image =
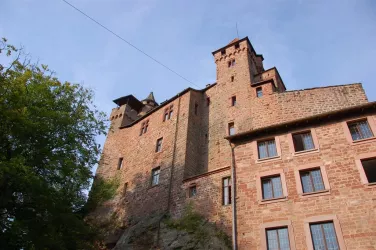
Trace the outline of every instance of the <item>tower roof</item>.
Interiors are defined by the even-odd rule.
[[[149,92],[151,93],[147,96],[148,97],[143,100],[150,100],[155,102],[155,98],[154,97],[153,92]]]
[[[236,38],[234,39],[228,44],[227,45],[212,52],[213,55],[218,52],[221,51],[221,50],[231,46],[235,43],[244,41],[246,40],[250,46],[252,51],[254,52],[257,57],[261,57],[263,61],[264,59],[262,55],[263,54],[257,54],[254,49],[252,45],[249,40],[248,36],[246,37],[245,37],[241,39]]]

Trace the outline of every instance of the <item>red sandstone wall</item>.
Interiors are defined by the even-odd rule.
[[[173,153],[175,134],[175,128],[177,117],[179,103],[178,98],[172,102],[174,106],[174,114],[172,119],[164,122],[162,120],[164,109],[161,109],[144,119],[145,120],[149,119],[149,125],[147,133],[140,136],[141,121],[131,127],[110,131],[107,137],[104,147],[101,160],[97,172],[97,176],[108,178],[119,177],[121,184],[118,191],[121,196],[124,183],[128,183],[128,190],[126,196],[126,200],[125,213],[130,216],[141,215],[146,215],[153,211],[164,211],[167,207],[168,188],[173,157]],[[175,181],[182,181],[185,158],[188,110],[190,96],[187,94],[181,97],[179,121],[175,159]],[[160,185],[151,188],[151,170],[159,165],[161,169],[160,180]],[[156,142],[159,137],[163,137],[162,152],[158,153],[155,152]],[[123,168],[117,171],[118,158],[124,157],[123,164]]]
[[[229,234],[231,234],[231,220],[232,216],[231,209],[231,205],[222,206],[222,178],[231,176],[230,170],[227,167],[225,170],[217,173],[202,176],[202,177],[187,181],[182,185],[182,189],[186,191],[186,197],[185,204],[190,203],[194,205],[195,210],[205,216],[208,220],[217,224],[217,226],[225,230]],[[196,185],[197,189],[197,195],[194,197],[188,198],[188,188],[192,185]]]
[[[366,142],[353,145],[346,140],[343,125],[339,122],[331,124],[326,124],[315,128],[319,144],[319,151],[297,156],[291,155],[286,132],[279,135],[282,157],[276,160],[259,163],[254,162],[257,157],[253,153],[251,140],[235,148],[235,154],[237,167],[238,207],[238,232],[240,249],[261,249],[260,226],[264,223],[286,220],[291,220],[295,237],[296,249],[307,249],[306,238],[303,226],[303,219],[313,216],[333,214],[338,217],[347,249],[356,250],[375,249],[376,229],[375,203],[376,197],[376,186],[367,187],[361,183],[360,174],[355,164],[355,157],[361,154],[371,152],[376,153],[376,140],[371,140]],[[319,161],[323,162],[327,172],[331,192],[320,196],[302,198],[297,192],[294,168]],[[256,192],[256,177],[258,173],[275,169],[280,169],[285,173],[288,196],[287,200],[266,204],[258,204]],[[376,119],[375,114],[372,119]]]
[[[303,90],[291,91],[280,93],[268,91],[262,98],[257,98],[252,100],[252,105],[251,112],[253,129],[259,128],[289,121],[319,114],[361,104],[367,103],[368,101],[361,84],[352,84],[348,85],[335,86]],[[270,88],[266,85],[263,85],[263,88]]]

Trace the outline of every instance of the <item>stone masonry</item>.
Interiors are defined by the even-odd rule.
[[[264,69],[262,55],[256,53],[248,38],[235,39],[224,47],[213,52],[217,75],[216,82],[201,90],[188,88],[159,105],[152,94],[141,101],[129,94],[114,101],[118,106],[111,111],[111,126],[105,144],[96,176],[108,179],[119,178],[120,182],[117,199],[122,199],[123,203],[108,201],[102,209],[102,215],[112,209],[120,212],[123,220],[146,217],[152,214],[167,214],[178,218],[188,203],[193,203],[197,211],[226,231],[230,235],[235,232],[233,245],[238,249],[275,249],[266,243],[265,231],[269,228],[288,228],[290,249],[315,249],[308,230],[310,223],[323,220],[335,222],[336,236],[340,249],[376,249],[376,186],[364,182],[364,174],[359,165],[360,159],[376,157],[376,141],[374,137],[356,142],[349,140],[348,120],[367,119],[374,135],[376,135],[376,104],[369,102],[360,83],[287,91],[284,83],[276,68]],[[325,192],[306,195],[299,191],[299,171],[305,168],[320,167],[326,186]],[[261,178],[272,175],[280,175],[284,194],[282,199],[267,201],[260,198]],[[292,144],[292,135],[300,131],[312,131],[316,149],[297,155]],[[258,160],[257,141],[275,138],[278,155],[272,159]],[[231,177],[234,197],[231,205],[223,205],[222,185],[224,177]],[[153,186],[152,179],[153,169],[160,167],[159,183]],[[161,152],[156,152],[157,141],[162,138]],[[229,135],[229,123],[234,125],[234,134]],[[190,196],[189,191],[193,186],[197,192]],[[232,223],[235,218],[236,228]]]

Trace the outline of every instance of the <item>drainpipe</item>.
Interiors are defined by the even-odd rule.
[[[229,141],[229,142],[231,149],[231,161],[232,159],[231,166],[231,187],[232,187],[231,191],[232,215],[232,236],[233,250],[237,250],[237,223],[236,204],[236,172],[235,165],[236,167],[235,160],[235,155],[234,150],[236,146]]]

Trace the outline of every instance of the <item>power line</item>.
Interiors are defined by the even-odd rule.
[[[138,51],[146,56],[150,59],[162,66],[173,73],[189,83],[194,85],[199,88],[201,88],[200,87],[181,75],[175,71],[158,60],[151,56],[134,45],[116,33],[99,22],[90,16],[86,14],[86,13],[79,9],[69,2],[65,0],[61,0],[64,2],[74,9],[82,14],[98,25],[112,34]]]

